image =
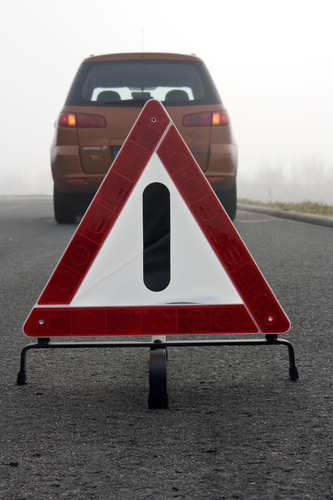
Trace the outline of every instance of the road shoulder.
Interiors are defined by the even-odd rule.
[[[310,214],[306,214],[290,211],[285,211],[264,207],[253,205],[242,204],[238,204],[239,209],[251,212],[255,212],[281,218],[289,219],[301,222],[324,226],[333,228],[333,217],[327,216],[322,216]]]

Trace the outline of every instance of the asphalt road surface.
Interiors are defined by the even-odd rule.
[[[294,345],[300,379],[296,383],[289,380],[287,351],[285,347],[210,347],[170,348],[168,352],[168,381],[169,409],[148,409],[148,349],[122,349],[29,351],[27,361],[28,385],[16,386],[20,351],[30,341],[21,332],[22,325],[59,259],[76,227],[55,224],[53,218],[51,198],[0,198],[1,302],[1,446],[0,451],[1,499],[167,499],[176,498],[199,499],[333,499],[332,384],[332,360],[333,354],[332,303],[333,229],[244,211],[238,213],[236,227],[291,320],[292,328],[284,337]]]

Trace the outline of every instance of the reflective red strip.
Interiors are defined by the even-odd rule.
[[[167,334],[200,334],[241,333],[257,333],[258,330],[242,303],[235,305],[183,305],[132,307],[54,307],[34,307],[24,326],[24,332],[31,337],[80,336],[142,335]]]

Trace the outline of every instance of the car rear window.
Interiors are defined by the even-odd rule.
[[[117,106],[139,105],[151,98],[156,99],[168,105],[216,104],[221,102],[216,89],[204,64],[196,61],[140,60],[129,60],[123,61],[86,62],[82,64],[75,78],[65,105]]]

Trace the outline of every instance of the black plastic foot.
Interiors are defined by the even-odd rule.
[[[23,371],[19,371],[18,373],[17,380],[17,384],[20,385],[25,385],[27,382],[26,373]]]
[[[165,348],[152,348],[150,351],[149,376],[149,392],[148,405],[150,409],[164,409],[168,408],[167,379],[167,352]]]
[[[298,370],[296,366],[292,366],[294,367],[290,367],[289,372],[290,379],[293,381],[297,381],[299,378]]]
[[[169,395],[165,394],[154,395],[150,393],[149,396],[148,401],[148,405],[149,409],[168,409],[168,396]]]

